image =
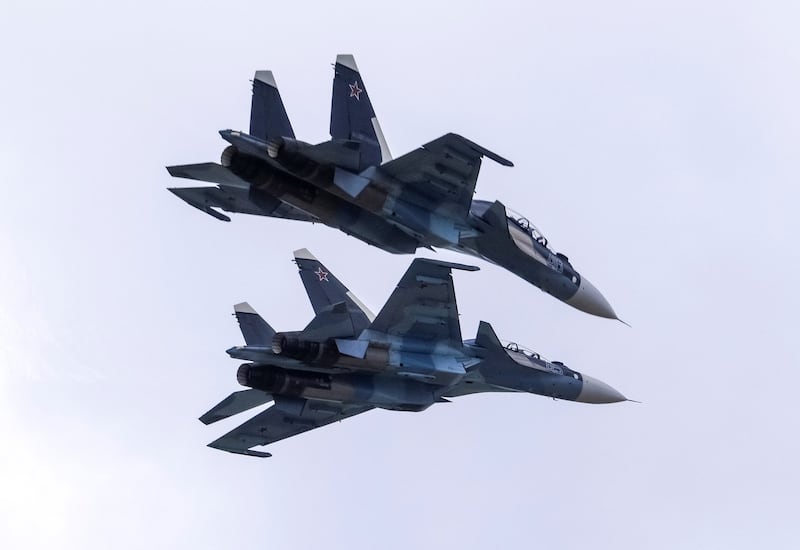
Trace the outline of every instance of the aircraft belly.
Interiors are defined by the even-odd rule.
[[[532,368],[500,369],[495,370],[490,367],[482,370],[486,384],[503,389],[530,393],[567,400],[574,400],[580,393],[582,386],[582,381],[574,377],[555,374]]]
[[[399,407],[405,410],[421,410],[435,402],[437,386],[392,375],[332,374],[313,373],[306,371],[287,370],[266,365],[245,364],[241,366],[237,376],[242,384],[275,395],[348,404],[375,406],[394,409]]]
[[[404,229],[429,245],[441,246],[440,243],[455,244],[459,241],[460,232],[455,223],[452,219],[408,202],[389,200],[385,209],[385,214],[395,224]]]
[[[396,373],[400,376],[405,376],[413,379],[446,386],[451,385],[459,381],[466,373],[463,365],[452,356],[423,353],[412,353],[405,351],[399,351],[391,350],[389,354],[389,361]]]

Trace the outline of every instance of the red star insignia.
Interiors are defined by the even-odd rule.
[[[324,281],[329,282],[328,277],[328,272],[324,271],[320,266],[314,273],[318,276],[320,282]]]
[[[350,96],[348,97],[354,97],[358,100],[360,101],[360,95],[363,91],[363,89],[359,88],[358,83],[356,80],[353,84],[349,84],[350,90]]]

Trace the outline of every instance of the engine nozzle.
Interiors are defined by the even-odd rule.
[[[335,344],[330,341],[318,342],[302,338],[302,333],[298,332],[290,332],[288,333],[276,333],[273,338],[272,343],[272,352],[278,355],[298,360],[307,363],[313,362],[323,365],[331,365],[339,358],[340,354]]]
[[[221,155],[220,162],[224,167],[231,167],[234,158],[238,153],[237,149],[232,145],[230,145],[224,149]]]

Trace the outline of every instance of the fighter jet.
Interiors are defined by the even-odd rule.
[[[257,71],[254,78],[249,134],[228,129],[219,133],[230,145],[223,151],[220,163],[205,163],[167,167],[171,176],[214,183],[216,187],[170,188],[180,199],[222,221],[231,219],[219,210],[325,224],[389,252],[412,255],[419,247],[448,249],[476,256],[505,268],[580,311],[616,320],[616,313],[600,292],[572,266],[566,255],[553,251],[544,236],[529,220],[506,208],[502,203],[472,199],[483,156],[508,167],[513,163],[457,134],[449,133],[393,160],[353,55],[339,55],[335,63],[330,128],[331,140],[314,145],[296,139],[271,71]]]
[[[602,382],[512,343],[502,344],[489,324],[481,321],[475,340],[462,340],[451,269],[475,271],[477,267],[419,258],[414,260],[376,317],[321,263],[305,248],[293,254],[316,317],[301,331],[277,332],[246,302],[233,307],[246,343],[226,351],[233,358],[247,361],[238,368],[237,382],[250,389],[235,392],[199,418],[206,425],[273,401],[273,405],[208,445],[214,449],[260,457],[272,456],[267,452],[253,449],[377,408],[399,411],[423,411],[435,403],[448,402],[450,398],[482,392],[523,392],[586,403],[613,403],[627,400],[621,393]]]

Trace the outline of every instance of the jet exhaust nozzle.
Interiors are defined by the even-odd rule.
[[[269,172],[265,172],[265,161],[242,150],[233,145],[230,145],[223,150],[220,159],[220,164],[242,179],[249,182],[259,182],[265,180],[266,176]]]
[[[237,379],[241,385],[277,395],[302,396],[312,393],[318,397],[327,396],[333,398],[344,397],[331,391],[332,387],[332,380],[330,376],[325,374],[294,371],[290,371],[267,365],[256,365],[249,362],[240,366],[237,372]]]
[[[224,149],[221,155],[220,164],[225,167],[231,167],[234,158],[237,154],[237,149],[232,145],[230,145]]]
[[[280,151],[283,144],[283,138],[277,138],[275,139],[270,139],[267,143],[267,152],[269,157],[274,159],[278,157]]]
[[[320,342],[308,340],[301,337],[301,333],[296,332],[292,333],[276,333],[272,341],[272,350],[274,354],[305,362],[318,362],[325,365],[333,364],[340,355],[335,345],[331,342]]]
[[[279,158],[292,159],[297,157],[299,153],[311,147],[310,144],[294,139],[286,137],[280,137],[267,140],[267,153],[270,158],[277,159]]]
[[[242,386],[258,389],[270,393],[285,393],[292,388],[299,392],[308,382],[302,373],[291,374],[287,371],[272,366],[264,365],[264,366],[251,363],[246,363],[241,365],[237,371],[237,380]],[[309,380],[314,379],[314,376],[307,376]]]
[[[332,338],[322,342],[305,339],[302,332],[288,332],[286,333],[276,333],[272,340],[271,349],[276,355],[296,360],[306,364],[312,364],[318,367],[323,367],[358,371],[379,372],[385,371],[390,367],[390,363],[388,347],[384,346],[370,347],[362,357],[349,356],[341,352],[337,344]]]
[[[250,387],[249,380],[249,375],[251,364],[242,364],[238,369],[236,374],[237,382],[241,385],[246,387]]]

